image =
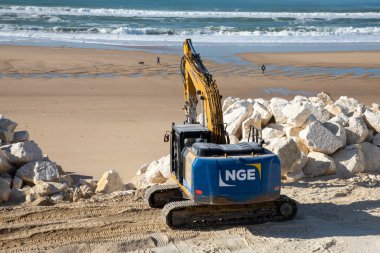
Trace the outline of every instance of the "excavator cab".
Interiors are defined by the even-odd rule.
[[[200,125],[196,124],[188,124],[178,125],[172,124],[171,143],[171,161],[170,168],[172,173],[173,173],[180,184],[183,184],[184,173],[183,166],[184,163],[183,158],[183,151],[187,148],[191,148],[194,143],[205,143],[210,142],[211,138],[211,132],[206,128]]]

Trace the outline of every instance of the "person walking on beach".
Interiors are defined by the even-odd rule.
[[[160,57],[157,57],[156,61],[156,65],[161,65],[160,61]]]
[[[266,68],[264,64],[261,66],[262,73],[264,76]]]

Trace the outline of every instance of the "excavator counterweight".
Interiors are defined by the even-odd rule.
[[[290,220],[296,215],[297,206],[295,201],[280,194],[281,184],[281,165],[279,157],[261,146],[261,142],[244,142],[237,144],[230,144],[226,133],[219,91],[213,76],[208,72],[201,59],[194,49],[191,40],[187,39],[183,46],[184,52],[180,67],[183,79],[186,119],[184,124],[173,124],[171,132],[165,139],[170,142],[170,166],[172,178],[176,184],[170,185],[157,185],[148,189],[145,196],[146,203],[153,208],[162,208],[162,214],[167,224],[173,228],[205,227],[203,226],[253,224],[274,221]],[[201,100],[202,120],[201,125],[197,120],[197,100]]]

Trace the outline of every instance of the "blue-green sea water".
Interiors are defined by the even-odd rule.
[[[97,44],[119,46],[177,45],[188,37],[199,43],[211,46],[216,43],[231,45],[258,45],[263,47],[273,45],[297,45],[301,47],[309,44],[330,45],[348,44],[353,45],[371,45],[376,49],[380,44],[380,0],[321,0],[317,1],[303,0],[217,0],[101,0],[0,0],[0,43],[15,44],[21,42],[47,43],[51,42]]]

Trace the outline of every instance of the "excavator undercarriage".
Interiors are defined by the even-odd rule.
[[[152,208],[162,208],[162,214],[165,221],[169,227],[177,229],[196,228],[216,226],[241,225],[258,224],[269,222],[277,222],[290,220],[297,214],[297,206],[295,201],[282,194],[277,200],[264,202],[247,204],[219,205],[212,205],[198,204],[184,197],[185,196],[178,185],[173,185],[157,185],[149,188],[146,193],[145,198],[146,203]]]

